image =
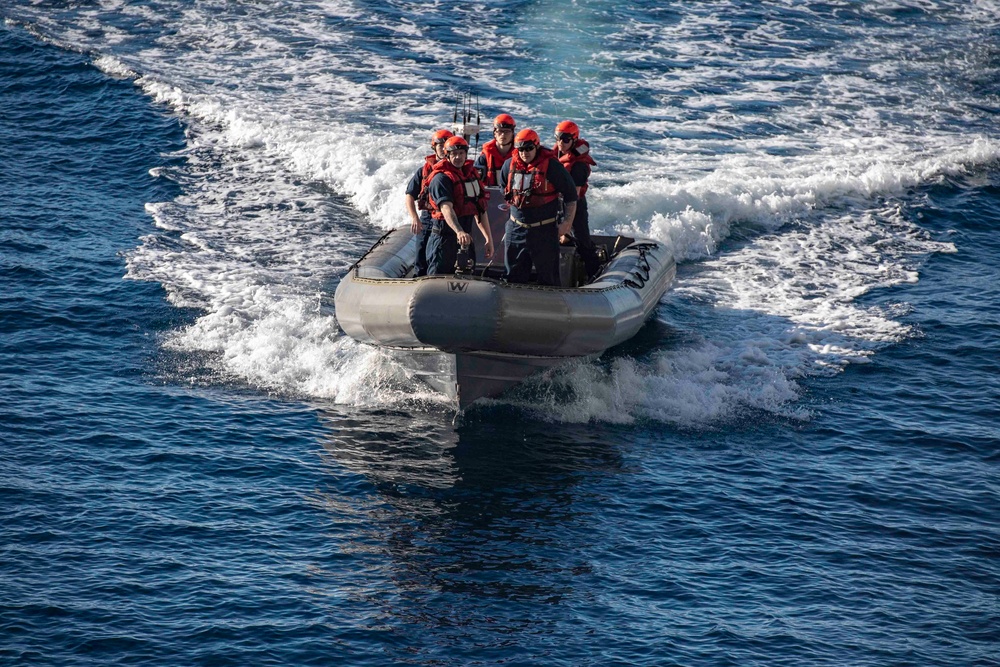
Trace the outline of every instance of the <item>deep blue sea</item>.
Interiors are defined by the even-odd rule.
[[[0,16],[0,665],[116,665],[961,666],[1000,666],[1000,6],[995,0],[853,0],[654,2],[252,0],[7,0]],[[598,162],[589,193],[592,229],[650,236],[672,247],[679,277],[639,336],[599,359],[570,364],[457,416],[442,397],[414,383],[389,355],[343,336],[331,297],[345,268],[386,229],[405,222],[402,194],[433,129],[449,124],[454,104],[466,91],[478,95],[484,119],[505,111],[546,137],[564,117],[579,122]]]

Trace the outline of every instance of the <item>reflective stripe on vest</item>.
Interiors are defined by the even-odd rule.
[[[464,181],[465,196],[467,200],[473,200],[477,198],[483,193],[478,179],[470,181]]]

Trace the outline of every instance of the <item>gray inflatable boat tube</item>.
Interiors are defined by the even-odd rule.
[[[483,264],[470,274],[411,278],[416,251],[416,239],[405,226],[387,233],[345,274],[336,291],[335,305],[338,322],[347,335],[361,342],[405,350],[439,351],[450,354],[502,355],[508,361],[522,355],[528,357],[577,357],[598,354],[635,336],[675,277],[675,265],[665,247],[658,242],[620,237],[594,237],[595,242],[604,246],[610,258],[593,283],[563,288],[505,283],[480,273],[490,273]],[[562,249],[572,259],[573,248]]]

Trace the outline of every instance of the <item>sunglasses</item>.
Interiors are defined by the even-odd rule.
[[[528,151],[533,150],[538,146],[532,142],[523,142],[515,144],[515,148],[519,150],[523,150]]]
[[[494,131],[501,130],[508,130],[513,131],[513,130],[515,126],[514,125],[504,124],[499,124],[494,126]]]
[[[568,133],[564,133],[556,135],[556,141],[570,141],[574,138],[572,134]]]
[[[450,149],[447,151],[448,155],[460,152],[468,152],[468,149],[464,147],[457,147],[455,148]]]

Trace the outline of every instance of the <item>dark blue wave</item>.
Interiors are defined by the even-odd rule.
[[[197,360],[173,360],[163,337],[194,314],[168,304],[159,285],[125,280],[124,252],[152,227],[143,204],[176,198],[177,184],[148,175],[184,144],[180,122],[139,95],[130,82],[109,79],[76,54],[61,52],[8,25],[0,34],[0,664],[21,665],[790,665],[996,665],[1000,647],[1000,543],[998,467],[1000,463],[1000,278],[997,267],[1000,178],[995,168],[924,191],[912,214],[930,235],[956,244],[958,252],[930,257],[918,283],[864,297],[870,307],[912,306],[900,319],[921,333],[836,376],[804,380],[807,419],[751,411],[734,423],[682,429],[658,423],[552,425],[507,405],[484,406],[453,426],[452,415],[428,410],[368,410],[282,400],[220,378],[205,387]],[[887,10],[875,19],[830,6],[854,20],[894,21],[911,9]]]

